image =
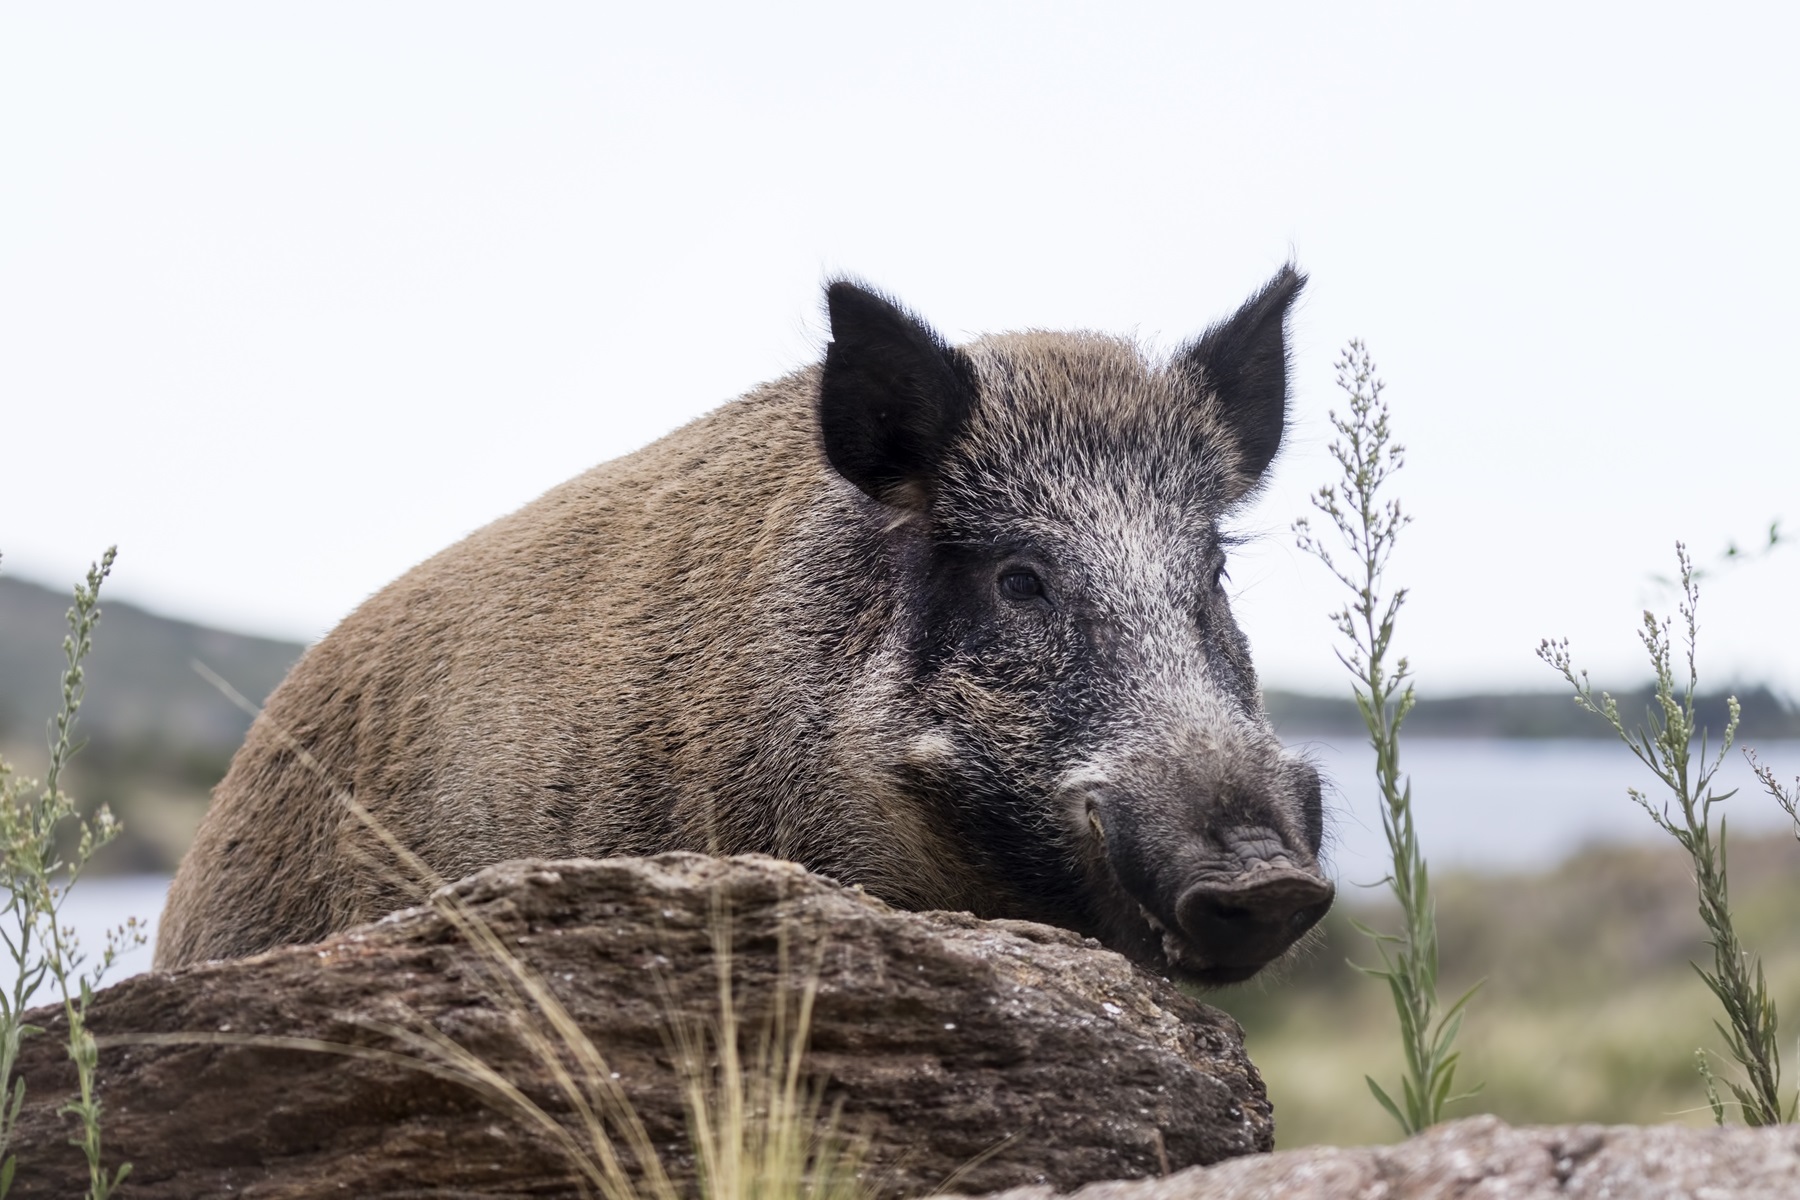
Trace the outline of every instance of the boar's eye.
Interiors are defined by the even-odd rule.
[[[1222,592],[1224,583],[1229,577],[1225,562],[1221,558],[1212,569],[1210,588],[1215,593]]]
[[[1029,600],[1042,597],[1044,593],[1043,583],[1036,573],[1028,569],[1017,568],[1006,571],[1000,578],[999,584],[1003,593],[1011,599],[1020,600]]]

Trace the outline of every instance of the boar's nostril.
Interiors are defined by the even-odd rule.
[[[1323,916],[1330,906],[1335,891],[1331,884],[1312,873],[1290,868],[1270,870],[1266,868],[1247,875],[1195,884],[1182,894],[1176,908],[1177,920],[1184,934],[1210,963],[1234,966],[1259,966],[1280,955]]]

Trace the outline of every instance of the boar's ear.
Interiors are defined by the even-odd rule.
[[[1281,444],[1286,416],[1288,357],[1284,323],[1291,303],[1306,281],[1290,263],[1229,318],[1213,326],[1180,352],[1177,361],[1183,372],[1215,397],[1216,413],[1230,431],[1237,446],[1242,477],[1233,499],[1253,491]]]
[[[928,500],[939,457],[966,421],[976,399],[973,365],[925,324],[884,297],[842,279],[829,285],[826,294],[832,338],[825,355],[818,416],[824,450],[834,470],[869,496],[897,507],[920,509]]]

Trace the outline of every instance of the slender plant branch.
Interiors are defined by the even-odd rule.
[[[95,853],[120,833],[120,827],[103,804],[90,816],[82,816],[61,782],[69,761],[82,748],[74,733],[86,688],[84,666],[100,616],[99,593],[117,554],[110,548],[75,589],[65,640],[60,707],[50,723],[48,771],[42,785],[15,775],[11,767],[0,761],[0,853],[6,877],[5,923],[0,932],[15,971],[11,992],[0,995],[0,1175],[0,1198],[9,1192],[17,1162],[10,1147],[25,1095],[25,1081],[15,1073],[22,1039],[43,1030],[22,1021],[26,1003],[47,979],[54,983],[68,1029],[68,1050],[77,1070],[77,1094],[59,1112],[78,1118],[80,1130],[72,1142],[83,1150],[89,1171],[89,1200],[106,1200],[129,1173],[129,1163],[108,1172],[102,1161],[101,1106],[95,1090],[99,1051],[85,1021],[92,994],[119,954],[144,942],[135,917],[109,933],[99,959],[91,964],[60,916],[64,901]],[[75,846],[65,854],[64,847],[72,834]]]
[[[1748,1125],[1771,1125],[1796,1118],[1796,1101],[1784,1109],[1779,1099],[1780,1073],[1776,1007],[1768,992],[1760,959],[1744,950],[1734,930],[1729,900],[1725,818],[1722,813],[1715,833],[1711,819],[1713,808],[1736,793],[1714,791],[1716,776],[1735,739],[1741,711],[1735,696],[1728,699],[1728,720],[1716,754],[1709,753],[1707,731],[1697,726],[1696,713],[1699,576],[1683,543],[1676,544],[1682,600],[1678,610],[1682,626],[1681,646],[1674,644],[1674,619],[1644,611],[1639,636],[1655,675],[1655,698],[1643,724],[1627,727],[1611,694],[1593,692],[1587,672],[1575,670],[1566,640],[1541,642],[1537,655],[1571,684],[1576,705],[1604,719],[1669,794],[1658,804],[1634,787],[1627,794],[1688,853],[1694,871],[1699,911],[1713,951],[1713,969],[1692,965],[1725,1010],[1726,1022],[1714,1021],[1730,1056],[1744,1072],[1746,1082],[1725,1081]],[[1723,1123],[1725,1112],[1713,1075],[1702,1059],[1702,1076],[1716,1121]],[[1764,783],[1793,817],[1795,811],[1769,771],[1752,761]],[[1685,676],[1681,674],[1678,658],[1685,657]]]
[[[1395,935],[1357,926],[1374,941],[1382,965],[1360,970],[1387,983],[1399,1022],[1406,1064],[1398,1100],[1371,1077],[1365,1077],[1371,1093],[1409,1136],[1442,1119],[1445,1106],[1474,1092],[1453,1093],[1458,1053],[1453,1048],[1472,989],[1439,1014],[1437,991],[1438,956],[1435,917],[1427,867],[1415,830],[1410,783],[1399,766],[1399,732],[1415,701],[1408,661],[1402,656],[1389,668],[1397,617],[1408,595],[1404,587],[1384,596],[1383,579],[1400,532],[1410,522],[1396,499],[1382,497],[1383,486],[1404,463],[1404,448],[1393,440],[1381,382],[1363,342],[1352,340],[1337,364],[1337,383],[1348,399],[1348,416],[1329,416],[1338,436],[1329,448],[1342,473],[1341,482],[1319,489],[1313,506],[1333,523],[1354,565],[1340,567],[1303,518],[1294,524],[1299,546],[1319,559],[1351,595],[1348,605],[1331,616],[1349,649],[1335,652],[1354,679],[1353,694],[1375,751],[1377,784],[1382,798],[1382,823],[1392,859],[1386,881],[1403,911],[1403,931]]]

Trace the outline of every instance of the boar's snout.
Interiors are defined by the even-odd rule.
[[[1318,830],[1311,821],[1285,819],[1286,802],[1297,794],[1303,811],[1318,799],[1319,781],[1311,767],[1289,760],[1272,792],[1255,803],[1240,790],[1224,805],[1217,791],[1198,803],[1172,804],[1104,785],[1086,787],[1087,808],[1106,869],[1146,936],[1119,940],[1139,946],[1138,958],[1197,982],[1219,984],[1243,981],[1285,952],[1323,917],[1332,904],[1336,890],[1318,866]],[[1230,809],[1243,822],[1246,808],[1262,808],[1269,817],[1231,825],[1220,809]]]
[[[1176,920],[1181,931],[1192,945],[1203,948],[1211,965],[1206,974],[1224,983],[1247,977],[1283,953],[1320,920],[1333,902],[1334,886],[1315,873],[1291,866],[1259,865],[1237,876],[1220,880],[1208,879],[1195,883],[1182,894],[1176,904]]]

